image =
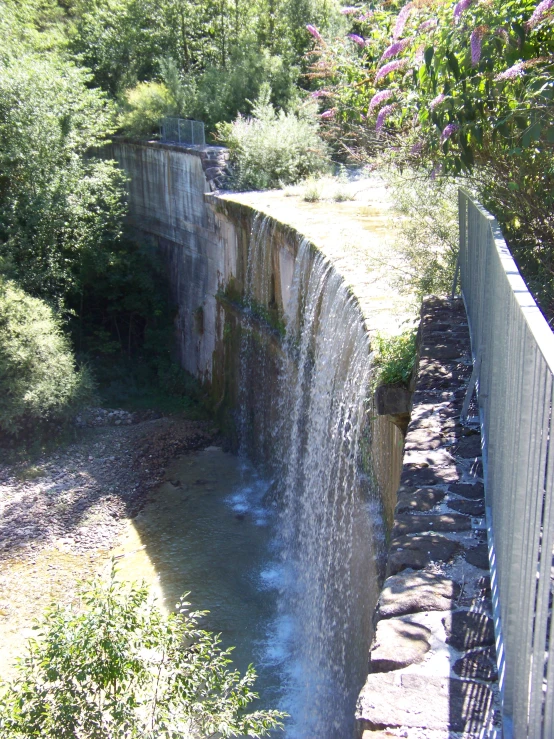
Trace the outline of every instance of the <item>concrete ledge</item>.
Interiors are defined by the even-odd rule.
[[[421,309],[420,356],[410,421],[406,433],[403,467],[388,558],[387,574],[375,615],[377,627],[369,658],[369,675],[357,703],[357,736],[367,739],[390,736],[443,738],[462,731],[465,737],[494,737],[500,724],[488,571],[480,436],[476,429],[462,427],[459,417],[472,366],[469,335],[463,303],[431,297],[425,299]]]

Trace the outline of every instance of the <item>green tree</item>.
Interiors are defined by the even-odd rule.
[[[90,399],[92,383],[86,368],[76,369],[70,346],[52,309],[41,300],[30,296],[14,284],[0,277],[0,436],[8,440],[25,435],[32,431],[36,436],[37,426],[51,422],[64,422],[81,403]]]
[[[277,711],[257,711],[248,713],[244,710],[257,696],[252,689],[256,676],[251,665],[244,676],[230,668],[230,650],[221,650],[219,638],[199,628],[202,612],[190,612],[186,600],[180,600],[176,613],[165,616],[151,599],[146,587],[124,586],[117,581],[113,567],[110,580],[103,584],[98,578],[81,589],[79,607],[51,606],[38,628],[38,639],[30,640],[27,655],[18,662],[18,675],[12,683],[5,684],[0,703],[0,739],[39,738],[44,739],[106,739],[202,737],[265,736],[273,729],[282,727],[283,714]]]
[[[0,254],[4,270],[32,294],[46,298],[61,305],[70,293],[79,291],[79,277],[83,256],[87,252],[97,253],[119,236],[124,209],[123,176],[114,163],[96,158],[92,153],[93,148],[101,145],[113,127],[113,112],[105,94],[88,86],[89,78],[85,72],[54,57],[41,57],[23,52],[0,61]]]

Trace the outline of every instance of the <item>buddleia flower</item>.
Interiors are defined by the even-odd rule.
[[[504,80],[514,79],[523,75],[525,70],[544,62],[552,63],[554,59],[553,57],[539,57],[531,60],[519,61],[511,67],[496,76],[495,80],[499,81]]]
[[[321,42],[322,38],[319,32],[316,27],[310,24],[306,26],[306,30],[317,40]]]
[[[415,58],[415,62],[418,66],[419,65],[423,64],[425,60],[425,48],[426,48],[425,44],[421,44],[416,51]]]
[[[410,152],[411,155],[416,155],[420,153],[423,149],[423,142],[419,141],[418,141],[411,147]]]
[[[441,173],[442,167],[441,163],[436,164],[430,174],[430,179],[435,182],[436,177]]]
[[[375,80],[376,83],[382,79],[390,73],[394,71],[404,69],[407,64],[407,60],[403,59],[399,59],[388,63],[379,69],[376,75]]]
[[[533,29],[544,17],[554,6],[554,0],[543,0],[539,4],[535,9],[532,15],[525,25],[528,31],[529,30]]]
[[[440,141],[441,144],[448,140],[456,131],[460,128],[458,124],[454,123],[449,123],[443,130],[441,134]]]
[[[311,93],[310,92],[310,97],[315,98],[319,98],[328,97],[332,96],[330,92],[325,90],[318,90]]]
[[[397,17],[393,34],[393,39],[398,39],[402,35],[404,28],[409,16],[412,11],[414,7],[414,2],[409,2],[403,7]]]
[[[482,40],[487,30],[487,26],[477,26],[472,32],[470,38],[471,62],[473,67],[479,63],[481,56],[482,44]]]
[[[442,93],[441,93],[435,97],[429,104],[429,108],[434,111],[436,107],[437,107],[446,99],[446,95]]]
[[[523,75],[524,73],[524,62],[520,61],[515,64],[503,72],[499,74],[495,77],[495,80],[500,81],[505,80],[514,79]]]
[[[396,108],[398,104],[391,104],[383,107],[379,112],[376,123],[375,130],[380,131],[386,119]]]
[[[365,41],[363,38],[358,35],[352,33],[347,35],[348,38],[355,43],[361,47],[365,47]]]
[[[341,8],[340,13],[344,15],[350,15],[359,12],[360,8],[359,8],[352,6],[347,6],[349,7],[345,7]]]
[[[320,118],[325,119],[330,119],[334,117],[336,112],[335,109],[328,109],[320,114]]]
[[[407,38],[396,42],[390,45],[383,53],[380,60],[381,61],[391,58],[403,52],[411,43],[411,39]]]
[[[459,22],[462,15],[472,4],[473,0],[460,0],[455,6],[453,15],[455,23]]]
[[[369,11],[359,16],[356,20],[359,22],[365,22],[369,20],[374,14],[373,11]]]
[[[431,18],[421,23],[417,30],[419,31],[417,32],[424,32],[432,29],[437,27],[438,23],[437,19],[435,18]]]
[[[377,92],[372,98],[370,102],[368,110],[368,114],[372,112],[382,103],[391,98],[395,93],[391,90],[382,90],[384,91]]]
[[[509,43],[509,35],[505,27],[500,27],[495,29],[494,33],[495,35],[500,37],[506,44]]]

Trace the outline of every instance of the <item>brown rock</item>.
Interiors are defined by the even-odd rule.
[[[387,672],[405,667],[412,664],[421,662],[430,648],[429,639],[431,632],[425,627],[403,619],[381,620],[377,626],[373,646],[370,652],[370,672]]]
[[[455,483],[460,478],[454,466],[450,466],[445,468],[436,468],[405,465],[403,470],[401,479],[402,485],[420,487],[448,483]]]
[[[436,531],[453,532],[466,531],[471,529],[471,519],[466,516],[458,514],[409,514],[396,516],[393,531],[393,536],[419,532]]]
[[[424,428],[415,428],[407,434],[404,447],[406,451],[415,450],[425,450],[438,448],[441,444],[441,438],[434,428],[422,427]]]
[[[433,561],[449,561],[459,549],[459,544],[439,534],[423,534],[421,535],[406,535],[395,538],[391,544],[391,551],[389,556],[388,569],[388,574],[395,574],[407,568],[416,569],[422,569]]]
[[[493,621],[487,614],[471,611],[459,610],[445,616],[442,620],[446,634],[446,643],[450,645],[459,651],[463,651],[481,646],[488,646],[494,644],[494,626]]]
[[[480,433],[462,438],[458,443],[456,447],[456,454],[463,458],[472,458],[481,456],[482,452]]]
[[[491,648],[469,652],[460,659],[456,661],[452,668],[455,673],[461,677],[467,679],[476,679],[488,681],[494,681],[498,679],[498,674],[495,659],[495,651]]]
[[[474,732],[477,736],[480,731],[488,727],[491,718],[493,694],[489,687],[479,683],[454,679],[407,674],[393,672],[385,674],[370,674],[359,696],[356,715],[360,730],[397,726],[459,732]]]
[[[488,550],[487,545],[483,543],[474,548],[467,550],[465,555],[466,561],[474,566],[487,571],[489,567]]]
[[[442,611],[451,609],[453,600],[459,595],[460,586],[452,580],[424,572],[413,572],[389,577],[385,582],[379,598],[378,613],[380,617],[385,618],[423,611]]]
[[[425,512],[430,510],[444,499],[445,495],[444,491],[433,487],[419,488],[416,487],[412,488],[407,487],[400,489],[398,496],[398,502],[395,510],[399,514],[409,511],[418,511]]]
[[[469,484],[465,483],[454,483],[449,485],[449,491],[462,497],[473,500],[480,499],[484,499],[484,487],[482,483]]]
[[[485,515],[485,506],[484,501],[478,500],[454,500],[448,500],[448,507],[460,513],[476,517]]]

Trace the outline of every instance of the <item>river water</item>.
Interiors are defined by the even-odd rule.
[[[269,486],[248,463],[218,447],[211,448],[181,457],[168,469],[166,482],[153,494],[150,502],[128,526],[120,546],[115,552],[120,576],[127,580],[147,581],[167,610],[172,610],[182,594],[190,591],[189,599],[194,609],[211,611],[202,622],[204,628],[221,634],[224,647],[234,646],[233,663],[242,672],[253,662],[259,675],[255,688],[262,696],[256,707],[275,707],[287,702],[283,666],[286,661],[286,640],[283,633],[283,616],[277,611],[278,592],[281,585],[276,511],[262,502]]]

